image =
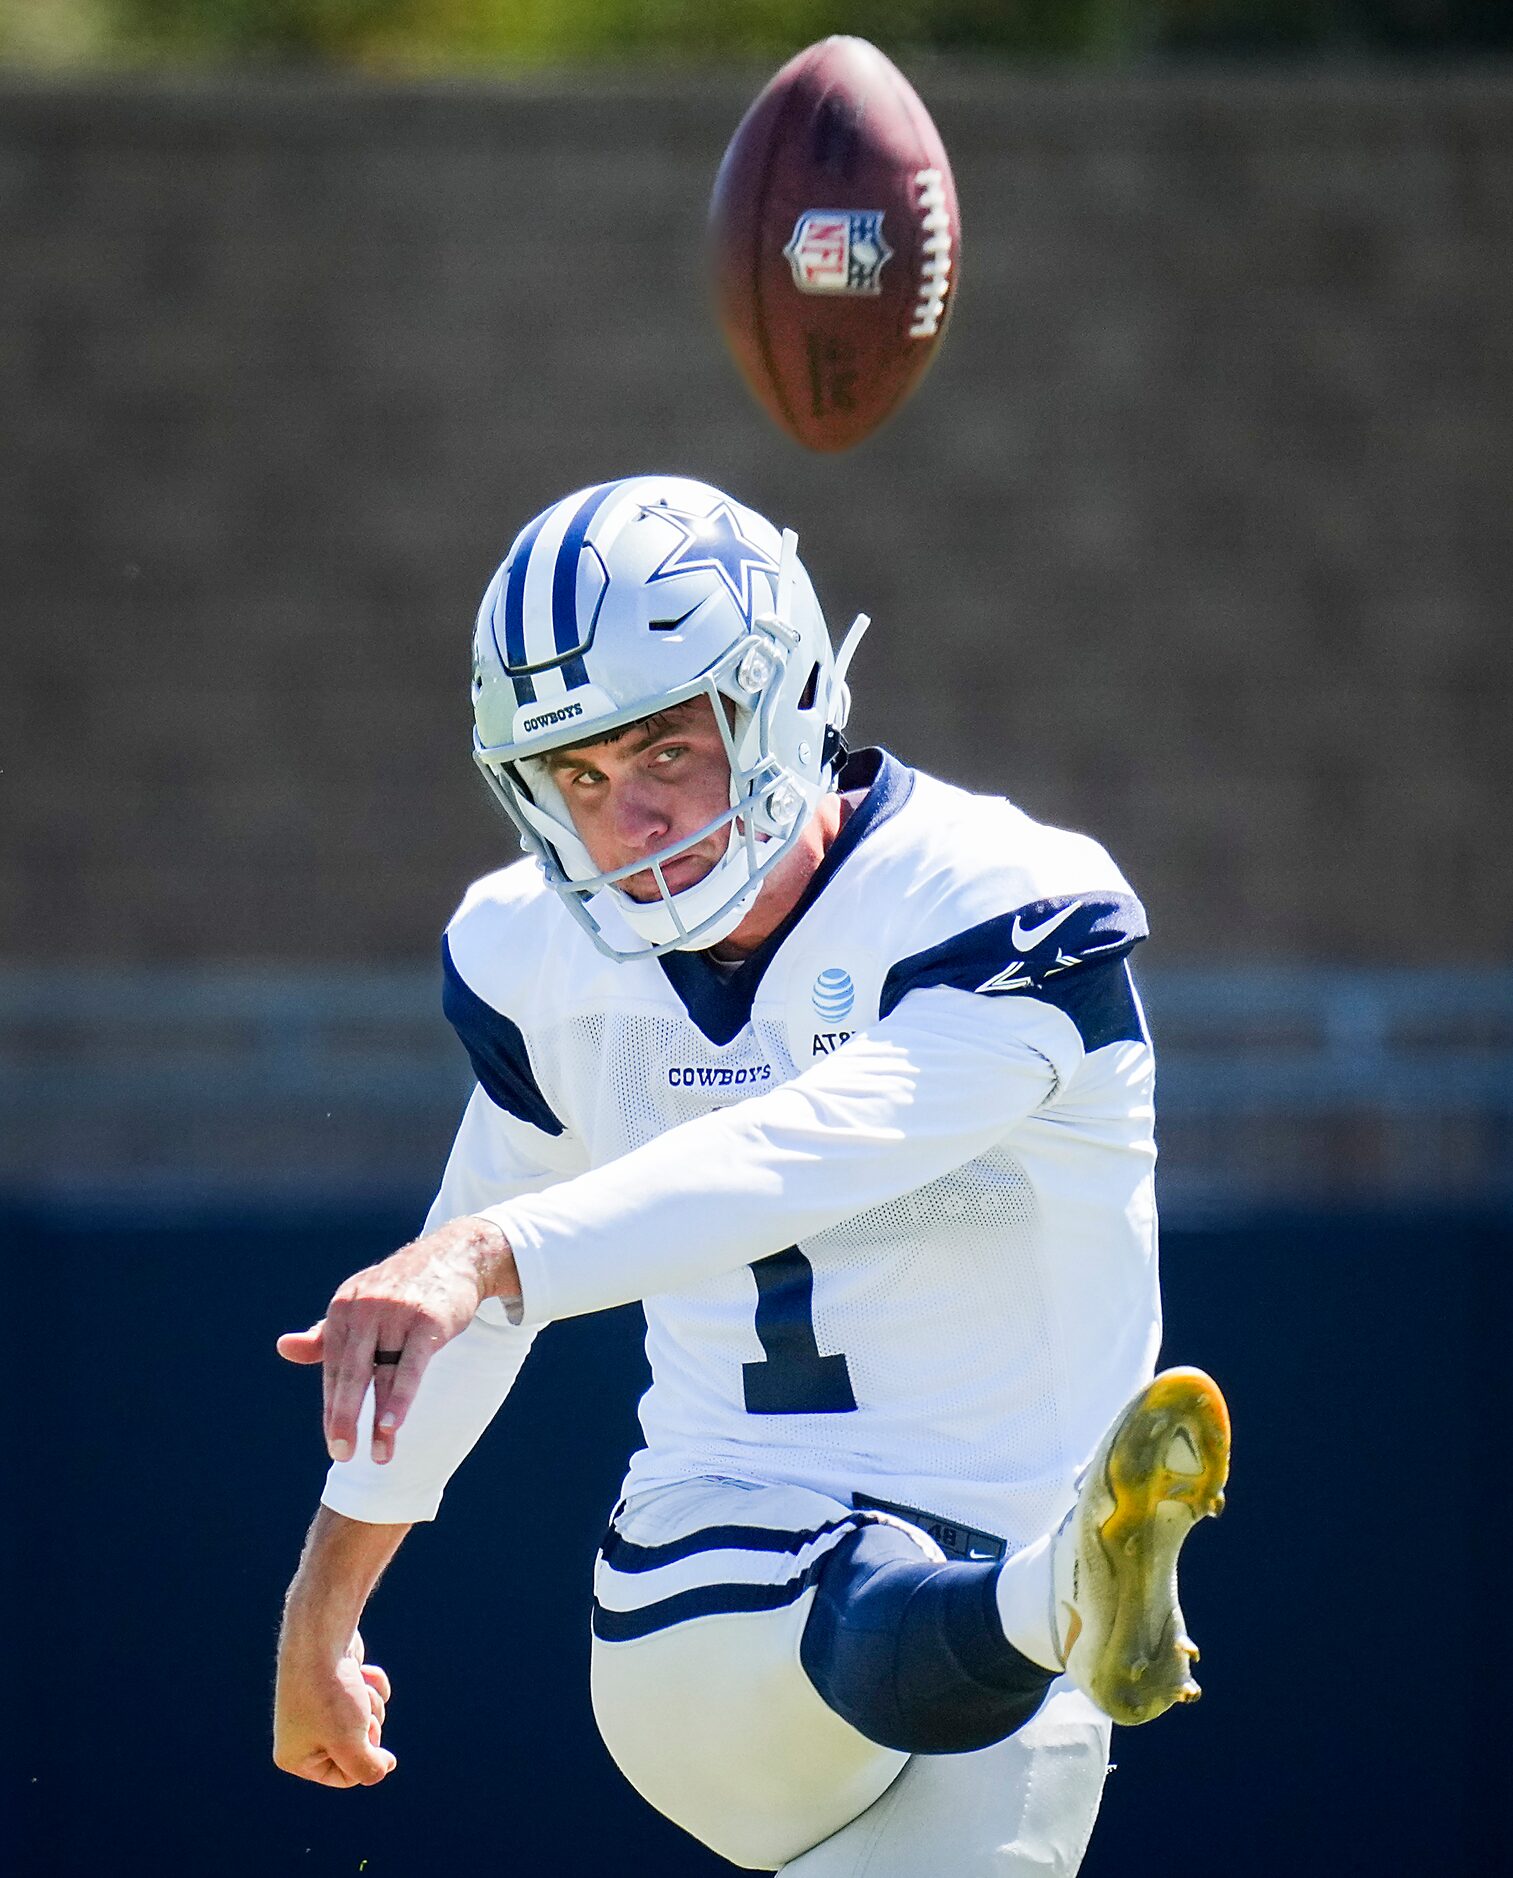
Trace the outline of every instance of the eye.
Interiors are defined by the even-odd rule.
[[[662,746],[656,753],[655,762],[662,763],[680,758],[687,754],[687,746],[673,744]]]

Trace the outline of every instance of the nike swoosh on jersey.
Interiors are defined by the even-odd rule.
[[[1020,916],[1016,914],[1011,931],[1011,940],[1016,949],[1025,954],[1032,950],[1082,907],[1082,902],[1078,900],[1050,917],[1037,926],[1029,928],[1024,927]]]

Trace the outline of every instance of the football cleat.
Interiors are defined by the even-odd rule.
[[[1201,1692],[1190,1671],[1199,1652],[1187,1634],[1178,1599],[1176,1558],[1196,1521],[1222,1511],[1229,1463],[1230,1430],[1227,1406],[1215,1381],[1198,1369],[1176,1368],[1160,1373],[1136,1395],[1103,1438],[1081,1482],[1076,1503],[1055,1538],[1053,1554],[1057,1646],[1066,1672],[1105,1714],[1124,1726],[1148,1722],[1174,1704],[1196,1700]]]

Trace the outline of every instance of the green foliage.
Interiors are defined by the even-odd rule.
[[[858,33],[895,52],[922,47],[1012,57],[1123,59],[1154,53],[1486,46],[1508,43],[1513,31],[1488,32],[1488,21],[1506,13],[1483,0],[0,0],[0,58],[45,65],[116,56],[139,62],[161,59],[259,60],[411,69],[636,59],[664,63],[739,59],[774,62],[830,32]]]
[[[961,47],[1060,55],[1117,48],[1139,10],[1128,0],[107,0],[125,40],[149,52],[393,63],[574,60],[653,56],[683,60],[781,56],[832,32],[853,32],[886,45]]]
[[[115,0],[0,0],[0,61],[44,69],[90,63],[110,54],[115,36]]]
[[[404,0],[114,0],[124,40],[147,52],[236,56],[263,55],[290,60],[344,60],[361,56],[365,48],[400,16],[412,10]]]

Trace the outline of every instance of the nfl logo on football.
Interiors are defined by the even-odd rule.
[[[893,252],[882,235],[883,210],[808,210],[799,217],[792,236],[784,251],[799,291],[814,294],[878,295],[882,268]]]

